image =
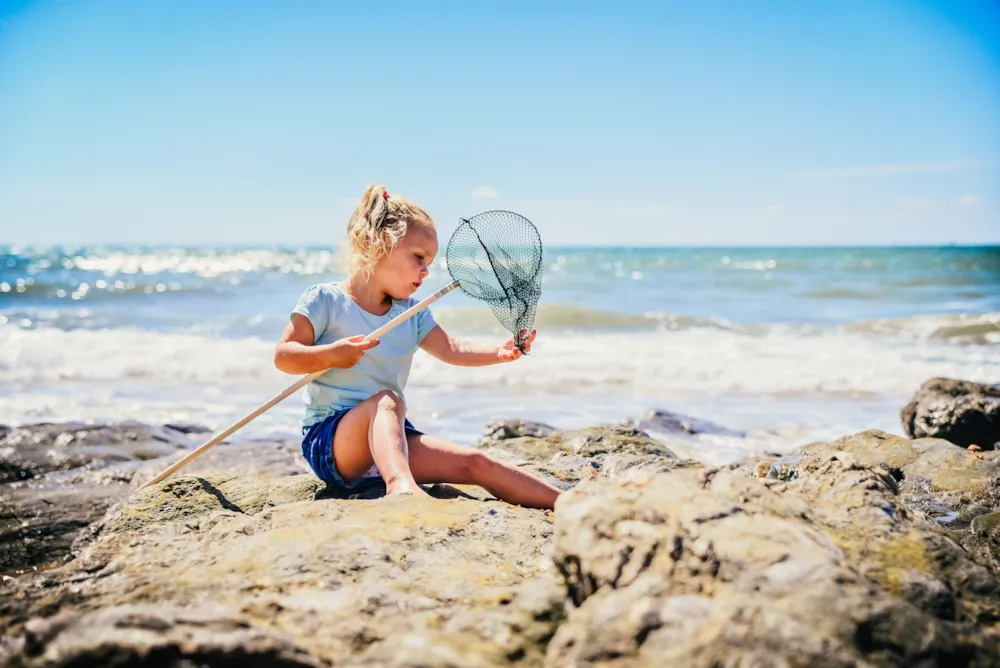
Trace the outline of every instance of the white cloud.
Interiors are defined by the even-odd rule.
[[[888,176],[902,174],[927,173],[940,173],[964,171],[988,168],[995,165],[995,160],[967,160],[906,163],[867,165],[822,170],[799,172],[789,175],[793,177],[813,179]]]
[[[970,193],[963,196],[958,199],[958,204],[963,207],[974,207],[980,203],[980,197],[976,194]]]
[[[495,198],[499,196],[499,192],[491,186],[485,185],[475,188],[469,195],[474,198]]]
[[[767,216],[772,217],[780,217],[785,213],[786,209],[784,205],[780,203],[775,203],[768,206],[763,209],[763,213]]]

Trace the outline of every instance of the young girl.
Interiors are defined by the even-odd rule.
[[[561,490],[525,472],[493,459],[479,451],[424,434],[408,422],[403,391],[417,345],[446,364],[477,366],[511,362],[521,357],[513,338],[498,346],[465,340],[446,333],[427,308],[376,340],[364,341],[364,337],[417,302],[412,296],[421,285],[439,249],[435,223],[426,211],[401,196],[389,194],[383,186],[369,186],[348,222],[349,274],[343,282],[318,284],[306,289],[290,315],[290,321],[276,346],[274,362],[278,369],[289,374],[307,374],[324,369],[331,369],[306,387],[302,451],[316,475],[340,493],[353,492],[384,479],[387,494],[425,494],[419,483],[475,484],[502,500],[524,506],[552,509]],[[534,338],[534,330],[527,339],[526,350]]]

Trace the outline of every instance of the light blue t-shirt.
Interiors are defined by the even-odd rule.
[[[379,345],[367,351],[355,366],[348,369],[332,368],[305,387],[304,396],[306,409],[302,424],[305,428],[320,421],[340,410],[353,407],[381,390],[391,390],[403,396],[414,352],[425,336],[437,325],[429,309],[424,309],[381,337]],[[324,283],[311,286],[301,296],[289,317],[297,313],[309,318],[314,330],[315,344],[328,344],[343,338],[371,333],[418,302],[414,299],[394,300],[387,314],[380,316],[367,312],[355,303],[338,283]]]

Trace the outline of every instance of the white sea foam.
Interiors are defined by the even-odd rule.
[[[539,335],[530,357],[511,364],[472,369],[448,366],[421,352],[416,355],[407,395],[422,421],[437,420],[454,437],[473,438],[485,420],[502,416],[535,417],[566,427],[637,416],[648,407],[681,408],[753,433],[745,443],[729,439],[706,439],[699,446],[704,461],[723,461],[752,446],[773,447],[821,437],[833,437],[851,430],[895,424],[898,408],[923,381],[932,376],[950,376],[985,382],[1000,382],[1000,358],[992,345],[960,345],[933,338],[781,325],[748,332],[715,327],[617,332],[557,332]],[[222,429],[295,381],[272,366],[273,342],[251,338],[234,340],[195,335],[126,330],[28,330],[0,325],[0,423],[77,419],[137,419],[152,422],[191,420]],[[294,432],[301,412],[300,400],[293,397],[257,420],[248,432],[277,431]]]
[[[471,370],[443,364],[422,353],[417,354],[411,382],[440,387],[506,387],[520,392],[569,394],[592,390],[664,395],[711,394],[906,394],[930,376],[947,375],[988,382],[1000,381],[1000,358],[992,345],[956,345],[934,336],[942,327],[938,323],[926,336],[878,335],[868,331],[783,325],[762,326],[751,331],[738,331],[712,326],[613,332],[541,332],[530,357],[517,363]],[[53,328],[26,330],[8,325],[0,328],[0,383],[26,386],[73,381],[146,380],[169,383],[275,385],[289,378],[272,367],[273,342],[252,338],[236,339],[124,329],[66,331]]]
[[[986,382],[1000,380],[1000,358],[990,346],[955,346],[935,341],[869,336],[829,330],[804,336],[797,328],[772,327],[762,336],[709,328],[649,332],[584,334],[570,333],[539,339],[530,359],[517,364],[471,371],[437,364],[428,358],[417,358],[413,378],[431,378],[436,385],[448,387],[502,386],[539,394],[590,391],[624,392],[653,396],[682,396],[694,394],[782,395],[823,394],[854,395],[905,395],[930,376],[952,376]]]

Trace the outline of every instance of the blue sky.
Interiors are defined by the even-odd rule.
[[[428,207],[446,235],[460,216],[495,208],[514,209],[537,222],[547,243],[632,245],[965,243],[1000,242],[1000,3],[990,1],[892,2],[876,0],[733,2],[602,3],[35,2],[0,5],[0,243],[257,243],[320,244],[339,242],[348,214],[368,182],[380,182]]]

